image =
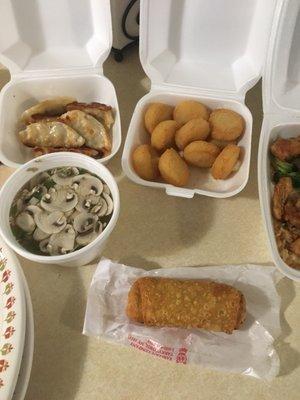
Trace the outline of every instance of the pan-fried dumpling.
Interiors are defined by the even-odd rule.
[[[90,115],[86,113],[79,110],[74,110],[66,113],[61,116],[60,120],[78,132],[85,140],[85,145],[88,147],[106,152],[111,151],[111,141],[109,136],[104,126],[96,119]]]
[[[106,126],[109,131],[114,122],[114,119],[112,111],[112,107],[98,102],[86,103],[85,103],[74,102],[67,105],[67,111],[78,110],[80,110],[87,113],[87,114],[91,115]]]
[[[33,123],[36,122],[35,115],[44,115],[49,117],[54,116],[59,116],[67,111],[66,105],[73,102],[77,99],[70,97],[55,97],[55,98],[42,101],[28,109],[24,112],[21,117],[21,121],[25,124]]]
[[[102,153],[94,149],[93,149],[86,147],[73,148],[55,147],[34,147],[33,150],[34,156],[37,157],[46,154],[57,152],[70,152],[83,154],[93,158],[100,158],[102,157]]]
[[[19,132],[19,136],[22,143],[28,146],[33,147],[63,147],[67,148],[76,147],[81,147],[85,143],[85,139],[69,126],[61,122],[55,121],[50,122],[41,122],[35,123],[28,125],[26,129]]]

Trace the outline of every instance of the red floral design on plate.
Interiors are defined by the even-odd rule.
[[[6,307],[8,309],[10,309],[14,304],[16,300],[15,297],[12,296],[7,300],[5,308]]]
[[[15,328],[12,326],[11,326],[7,328],[4,334],[4,337],[7,339],[11,337],[14,333],[15,332]]]
[[[2,277],[2,281],[0,282],[7,282],[11,274],[11,271],[9,270],[5,270],[3,273]]]
[[[8,362],[6,360],[2,359],[0,361],[0,373],[6,371],[6,370],[9,366]]]

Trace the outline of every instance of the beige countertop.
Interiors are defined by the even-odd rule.
[[[300,286],[285,278],[280,281],[278,287],[282,300],[282,324],[283,334],[276,346],[281,359],[280,375],[271,383],[237,375],[215,372],[195,366],[176,365],[130,348],[109,344],[101,340],[86,337],[81,334],[88,288],[96,265],[72,269],[34,264],[21,258],[21,263],[27,278],[33,302],[35,321],[35,347],[33,368],[26,400],[169,400],[197,399],[214,400],[283,400],[299,400],[300,383]],[[262,115],[260,84],[247,94],[247,103],[254,115],[254,121],[251,172],[249,183],[239,195],[229,199],[214,199],[198,196],[191,200],[169,197],[162,191],[135,185],[123,175],[120,162],[122,149],[108,166],[117,179],[120,190],[121,202],[120,218],[103,255],[129,265],[142,268],[252,263],[266,265],[271,263],[259,206],[256,175],[257,171],[256,160]],[[124,140],[135,103],[149,89],[149,82],[140,66],[137,51],[133,50],[120,65],[110,58],[105,66],[105,72],[115,85],[119,99]],[[13,171],[0,166],[0,184]],[[0,81],[4,82],[8,77],[7,73],[0,70]]]

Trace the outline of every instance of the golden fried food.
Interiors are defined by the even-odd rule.
[[[107,154],[104,153],[100,151],[86,147],[73,148],[55,147],[35,147],[33,150],[34,156],[37,157],[46,154],[57,152],[70,152],[83,154],[97,159],[107,155]]]
[[[298,136],[298,137],[286,139],[282,138],[277,138],[271,146],[271,153],[276,157],[283,161],[287,160],[291,158],[296,157],[300,155],[300,136]]]
[[[228,109],[215,109],[210,115],[209,121],[211,125],[211,130],[212,128],[211,134],[212,138],[218,140],[224,140],[229,141],[234,140],[241,136],[244,130],[245,126],[245,122],[242,116],[236,112]]]
[[[187,185],[189,178],[190,173],[188,166],[185,162],[180,156],[174,149],[167,149],[160,157],[158,166],[161,175],[166,182],[173,185],[181,187]]]
[[[175,139],[176,144],[178,149],[182,150],[190,143],[197,140],[204,140],[208,137],[210,130],[209,123],[205,119],[201,118],[194,118],[189,121],[185,124],[176,132]]]
[[[289,196],[293,191],[292,179],[289,177],[282,177],[276,185],[275,184],[274,190],[272,202],[273,202],[273,214],[276,219],[281,220],[283,219],[285,205]]]
[[[213,144],[214,144],[220,148],[221,149],[225,148],[226,146],[230,144],[234,144],[234,145],[236,144],[236,140],[229,141],[221,140],[212,139],[208,141]]]
[[[166,120],[170,120],[172,119],[173,111],[174,107],[166,104],[160,103],[152,103],[147,109],[144,117],[145,127],[147,131],[151,134],[156,126],[161,122]]]
[[[144,144],[137,147],[134,151],[132,156],[133,166],[137,174],[142,178],[146,180],[153,180],[157,179],[159,175],[158,164],[159,157],[155,149],[153,149],[149,144]]]
[[[198,118],[202,118],[206,120],[208,120],[209,116],[209,109],[203,104],[197,101],[191,100],[187,100],[179,103],[177,105],[174,110],[173,115],[174,120],[175,120],[181,124],[185,124],[186,123],[192,119]]]
[[[228,178],[233,171],[239,159],[241,148],[236,145],[227,145],[221,152],[218,156],[213,164],[211,171],[212,175],[215,179],[224,179]]]
[[[155,277],[143,277],[134,282],[129,292],[126,312],[128,317],[132,320],[150,326],[164,327],[201,328],[209,331],[224,332],[229,334],[240,327],[245,320],[246,310],[245,298],[241,292],[233,287],[228,285],[206,280],[184,280]]]
[[[173,120],[167,120],[159,123],[154,129],[151,135],[151,144],[156,150],[160,151],[164,151],[168,148],[176,146],[175,145],[175,134],[179,126],[177,122]]]
[[[184,158],[188,163],[198,167],[207,168],[211,167],[219,153],[220,153],[220,149],[214,144],[199,140],[191,143],[185,147],[183,154]]]

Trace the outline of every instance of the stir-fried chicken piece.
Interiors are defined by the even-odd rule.
[[[296,157],[300,155],[300,136],[298,136],[298,137],[286,139],[282,138],[277,138],[271,146],[271,152],[274,156],[283,161],[287,160],[291,158]]]
[[[290,195],[284,207],[284,219],[288,222],[293,226],[300,229],[300,196],[298,192],[295,192],[291,195]]]
[[[293,191],[292,181],[291,178],[287,177],[282,177],[276,185],[274,189],[273,200],[273,214],[276,219],[281,220],[283,219],[285,205],[289,196]]]

